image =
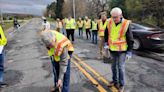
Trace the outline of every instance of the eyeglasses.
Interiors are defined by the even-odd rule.
[[[119,18],[119,16],[112,16],[113,19],[115,19]]]

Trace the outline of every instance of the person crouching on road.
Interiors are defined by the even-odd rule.
[[[113,8],[110,13],[111,14],[111,18],[109,20],[107,28],[109,30],[105,30],[105,40],[106,44],[104,48],[109,48],[109,50],[113,59],[112,66],[112,77],[113,81],[112,81],[110,86],[116,86],[119,90],[119,92],[124,92],[125,80],[125,61],[129,60],[132,56],[133,41],[133,37],[132,33],[130,29],[130,21],[126,19],[123,18],[122,14],[122,10],[120,8],[116,7],[117,8]]]
[[[68,39],[68,38],[63,35],[63,34],[56,31],[48,30],[49,31],[45,31],[41,32],[41,38],[46,47],[47,47],[48,51],[48,55],[50,56],[52,63],[53,67],[54,81],[54,88],[50,90],[52,91],[50,92],[55,92],[56,88],[61,88],[62,92],[69,92],[70,76],[70,59],[72,54],[74,50],[74,49],[71,43]]]

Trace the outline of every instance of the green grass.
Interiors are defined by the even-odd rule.
[[[47,19],[46,17],[47,21],[52,22],[56,21],[52,18],[47,17]]]
[[[3,30],[5,31],[13,26],[13,22],[5,22],[2,26]]]
[[[13,21],[8,21],[4,22],[4,24],[1,24],[2,27],[4,31],[8,30],[9,28],[13,27]],[[19,24],[21,24],[25,22],[26,21],[21,20],[20,22],[19,20]]]

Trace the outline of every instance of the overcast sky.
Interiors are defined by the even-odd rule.
[[[45,7],[52,2],[56,0],[0,0],[0,10],[5,13],[18,13],[31,14],[38,15],[42,15],[43,10],[47,8]]]

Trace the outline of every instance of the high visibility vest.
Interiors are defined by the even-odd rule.
[[[56,38],[55,47],[54,48],[50,48],[50,50],[48,50],[48,55],[50,56],[54,56],[54,60],[57,62],[61,61],[60,60],[60,57],[63,51],[64,47],[66,47],[68,51],[74,51],[73,45],[72,44],[68,39],[67,37],[66,37],[62,34],[56,31],[51,31],[54,32]]]
[[[94,21],[92,21],[92,30],[97,30],[97,27],[98,23]]]
[[[83,26],[83,21],[81,20],[82,21],[78,21],[77,24],[78,28],[82,28]]]
[[[71,18],[73,19],[68,20],[70,19],[66,19],[66,29],[75,29],[76,28],[76,24],[75,19]]]
[[[98,33],[99,36],[104,36],[104,33],[107,26],[108,20],[106,20],[104,24],[103,24],[102,20],[99,20],[98,25],[99,28]]]
[[[108,36],[109,34],[108,38],[109,36],[108,40],[109,48],[111,51],[127,51],[127,47],[128,47],[126,39],[126,33],[128,29],[130,22],[129,20],[123,19],[122,18],[122,23],[121,23],[116,26],[113,20],[111,18],[109,19],[108,28]]]
[[[2,28],[0,25],[0,44],[1,46],[5,46],[7,43],[7,38],[6,38]]]
[[[91,25],[91,24],[90,20],[88,20],[86,21],[85,19],[84,23],[85,29],[90,29]]]

